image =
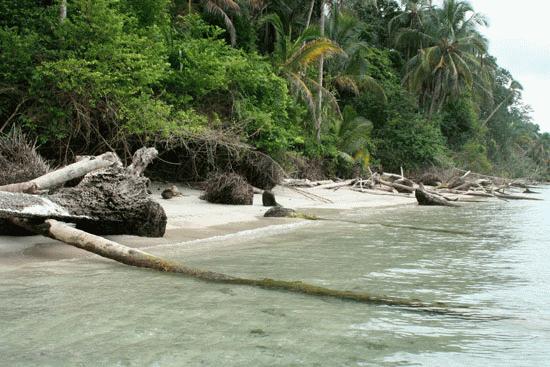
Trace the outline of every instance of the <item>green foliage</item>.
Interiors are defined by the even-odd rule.
[[[171,0],[120,0],[121,7],[123,11],[134,14],[139,22],[140,26],[149,26],[167,24],[169,17],[168,9],[171,4]]]
[[[173,69],[167,82],[169,93],[167,97],[176,107],[191,104],[199,109],[206,109],[205,113],[226,116],[235,125],[242,128],[243,132],[257,148],[272,154],[291,148],[301,133],[289,116],[295,113],[294,102],[289,94],[285,80],[276,75],[270,63],[255,53],[247,53],[229,46],[220,37],[223,31],[218,28],[207,25],[196,16],[186,16],[180,23],[181,27],[171,40],[171,61]]]
[[[443,135],[446,137],[448,144],[452,149],[460,149],[468,140],[481,135],[479,132],[479,122],[478,113],[475,109],[472,99],[467,96],[463,96],[462,98],[451,101],[447,103],[442,112],[442,116],[441,127]]]
[[[50,60],[44,61],[35,67],[29,81],[31,94],[34,102],[42,105],[39,115],[29,114],[25,116],[25,124],[36,132],[42,141],[55,141],[72,137],[84,143],[84,147],[93,142],[91,136],[98,136],[102,130],[121,129],[118,140],[126,133],[134,134],[157,130],[160,125],[168,122],[170,107],[155,97],[154,90],[160,83],[168,68],[163,46],[156,39],[125,31],[125,25],[130,24],[128,16],[121,14],[107,1],[80,0],[73,2],[72,15],[53,33],[59,42],[58,51]],[[89,42],[82,43],[83,38]]]
[[[479,142],[474,140],[470,140],[465,143],[460,151],[455,155],[455,160],[459,167],[466,168],[475,172],[484,173],[490,173],[492,169],[492,166],[487,156],[487,152],[485,146]]]
[[[112,149],[126,153],[135,144],[210,136],[225,136],[234,144],[246,143],[281,160],[294,156],[297,161],[314,162],[311,176],[334,175],[354,177],[374,161],[393,171],[402,166],[410,169],[433,164],[458,165],[469,169],[511,176],[549,177],[549,139],[531,119],[529,108],[522,103],[521,85],[487,53],[487,43],[478,30],[486,23],[465,0],[446,0],[435,6],[424,0],[395,1],[391,0],[332,2],[326,13],[325,37],[320,37],[320,7],[314,7],[308,23],[310,1],[195,0],[190,3],[186,0],[69,0],[66,20],[59,17],[60,0],[0,0],[0,133],[18,126],[42,143],[42,154],[65,161],[73,154],[90,154]],[[299,170],[307,172],[307,163]]]
[[[419,115],[415,116],[407,116],[407,119],[391,118],[383,128],[377,131],[376,138],[377,156],[382,163],[385,169],[397,171],[402,167],[409,169],[423,168],[431,165],[443,165],[449,162],[448,157],[448,153],[444,143],[444,139],[437,124],[432,121],[428,121]]]

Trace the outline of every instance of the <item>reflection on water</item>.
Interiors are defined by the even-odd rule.
[[[367,224],[325,222],[264,232],[260,236],[229,237],[214,241],[150,249],[154,253],[186,262],[190,265],[240,276],[297,279],[327,287],[472,306],[480,315],[499,318],[485,321],[421,313],[383,306],[372,306],[244,287],[208,284],[176,276],[129,268],[96,258],[33,264],[14,271],[0,271],[0,365],[13,366],[334,366],[541,366],[548,363],[550,339],[550,191],[544,190],[546,201],[478,204],[456,209],[411,207],[395,209],[347,212],[339,218]],[[376,225],[372,222],[470,232],[470,236]]]

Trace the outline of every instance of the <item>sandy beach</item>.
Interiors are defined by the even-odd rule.
[[[178,185],[179,189],[183,196],[164,201],[160,195],[162,189],[170,185],[164,184],[153,184],[152,190],[153,196],[165,209],[168,219],[166,233],[163,238],[143,238],[132,236],[109,236],[110,239],[129,246],[139,248],[154,248],[155,246],[175,244],[229,234],[271,226],[282,225],[302,220],[283,218],[263,218],[264,213],[269,209],[262,205],[261,194],[254,195],[254,204],[250,206],[239,206],[212,204],[200,199],[201,191]],[[370,209],[404,205],[412,205],[416,203],[414,197],[366,194],[343,188],[336,190],[329,190],[321,188],[311,188],[295,190],[285,187],[276,187],[273,191],[279,204],[311,214],[316,214],[360,208]],[[41,236],[17,237],[0,236],[0,269],[7,270],[28,264],[90,256],[95,256],[84,251]]]

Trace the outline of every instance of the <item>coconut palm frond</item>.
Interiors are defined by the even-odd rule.
[[[299,96],[300,98],[305,104],[314,121],[316,118],[316,111],[315,98],[311,90],[303,79],[299,74],[292,72],[286,72],[285,75],[291,86],[291,89],[295,95]]]
[[[286,63],[286,65],[291,66],[301,65],[302,67],[306,67],[317,61],[322,57],[329,57],[343,52],[341,48],[337,44],[330,40],[325,38],[320,38],[315,40],[307,42],[300,48],[298,52],[294,53]]]
[[[234,26],[233,22],[225,10],[232,10],[236,12],[240,10],[238,4],[231,0],[208,0],[203,4],[207,12],[214,15],[219,16],[223,19],[225,25],[230,37],[230,41],[233,46],[236,44],[236,30]]]

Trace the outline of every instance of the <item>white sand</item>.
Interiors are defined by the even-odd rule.
[[[269,209],[262,206],[262,195],[255,195],[253,206],[237,206],[212,204],[200,199],[201,191],[177,186],[184,196],[167,200],[161,199],[160,192],[169,184],[154,184],[153,189],[153,196],[165,209],[168,219],[166,235],[161,239],[140,238],[132,236],[110,236],[111,239],[132,247],[153,247],[157,245],[175,244],[190,240],[206,238],[274,225],[286,224],[300,219],[274,218],[264,218],[263,214]],[[302,189],[306,195],[288,188],[278,187],[274,191],[277,202],[285,207],[297,209],[303,212],[318,213],[325,209],[343,210],[354,208],[377,208],[413,204],[417,202],[413,197],[403,197],[360,193],[344,188],[335,191],[315,188]],[[86,252],[41,236],[23,237],[8,237],[0,236],[0,271],[5,271],[32,263],[89,256]],[[312,198],[311,194],[322,197],[325,201],[316,197]]]
[[[254,197],[253,206],[239,206],[212,204],[200,199],[201,191],[179,186],[178,188],[184,196],[164,201],[160,196],[161,189],[170,185],[154,186],[154,198],[164,207],[168,217],[167,229],[184,228],[202,228],[223,225],[238,222],[246,222],[263,220],[263,214],[269,209],[262,206],[262,197],[258,193]],[[344,188],[333,190],[311,188],[299,190],[321,197],[309,197],[289,188],[277,187],[273,191],[278,203],[285,207],[299,209],[306,212],[322,209],[335,209],[342,210],[354,208],[366,208],[383,207],[416,203],[414,197],[403,197],[383,195],[374,195],[361,193]]]

